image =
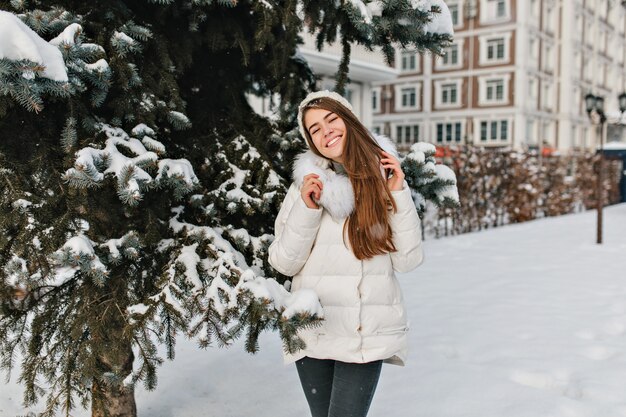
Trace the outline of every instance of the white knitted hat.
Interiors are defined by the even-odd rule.
[[[308,141],[306,141],[306,135],[304,126],[303,121],[303,111],[304,107],[312,101],[319,98],[326,97],[335,100],[341,104],[354,114],[354,111],[349,101],[339,94],[335,92],[327,90],[320,90],[322,91],[313,92],[307,95],[304,100],[300,103],[298,110],[298,114],[297,118],[300,132],[308,147]]]

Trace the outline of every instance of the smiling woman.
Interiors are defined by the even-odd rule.
[[[269,247],[269,263],[282,274],[293,277],[292,292],[303,288],[315,290],[324,309],[324,320],[321,327],[300,330],[298,334],[306,344],[305,348],[293,354],[285,352],[285,363],[295,363],[313,417],[346,416],[365,417],[374,394],[383,362],[404,365],[407,353],[407,322],[401,291],[394,272],[407,272],[418,266],[422,260],[420,221],[394,145],[388,138],[371,134],[353,113],[350,103],[337,93],[321,91],[309,94],[300,105],[298,117],[299,129],[309,148],[294,160],[293,182],[285,198],[275,223],[275,239]]]
[[[319,108],[309,108],[304,117],[304,123],[316,147],[324,157],[331,159],[339,163],[343,163],[342,158],[344,143],[343,139],[346,128],[343,119],[333,112]]]

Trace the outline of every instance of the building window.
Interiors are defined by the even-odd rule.
[[[496,5],[496,18],[501,18],[506,17],[506,4],[505,0],[497,0],[495,1]]]
[[[416,90],[413,86],[412,88],[402,88],[401,91],[402,103],[402,107],[415,107],[416,105]]]
[[[457,104],[457,86],[456,82],[451,84],[443,84],[441,87],[441,100],[442,104]]]
[[[549,5],[546,8],[545,18],[544,23],[544,30],[547,31],[552,32],[554,24],[553,23],[553,19],[554,13],[553,6]]]
[[[504,100],[504,80],[500,79],[495,80],[488,80],[486,83],[486,101],[495,101],[500,102]]]
[[[479,105],[507,104],[510,101],[509,94],[510,73],[500,75],[496,75],[489,77],[479,77]]]
[[[506,63],[510,61],[510,46],[512,34],[510,31],[496,36],[479,36],[480,50],[479,61],[480,65],[491,65],[495,64]]]
[[[443,69],[462,68],[462,61],[463,39],[459,39],[446,48],[444,50],[444,56],[435,58],[435,69]]]
[[[587,80],[591,80],[591,60],[589,56],[587,56],[587,59],[583,58],[583,78]]]
[[[505,56],[505,42],[503,38],[498,38],[487,41],[487,59],[491,61],[492,60],[503,60]]]
[[[458,44],[452,44],[451,46],[447,48],[445,55],[443,57],[443,65],[448,66],[454,65],[458,64],[459,60],[458,58],[459,50],[458,52],[459,46]]]
[[[547,121],[543,123],[542,128],[542,143],[543,145],[547,145],[552,142],[551,141],[551,123]]]
[[[409,84],[398,84],[394,86],[394,90],[395,94],[394,104],[395,110],[419,110],[420,106],[421,83],[413,83]]]
[[[450,4],[449,3],[448,8],[451,14],[451,18],[453,26],[457,27],[460,23],[459,14],[459,5],[457,4]]]
[[[530,5],[531,17],[536,18],[539,16],[538,10],[539,0],[530,0]],[[538,19],[534,20],[537,21]]]
[[[415,52],[404,51],[401,55],[401,69],[403,72],[416,71],[417,69],[417,57]]]
[[[396,128],[396,142],[399,144],[409,144],[416,143],[419,138],[419,125],[397,125]]]
[[[437,133],[437,143],[444,143],[461,142],[462,136],[462,129],[461,122],[454,122],[452,123],[437,123],[436,127]]]
[[[531,35],[530,34],[529,45],[529,54],[532,59],[535,63],[538,59],[538,49],[537,47],[538,43],[536,39]]]
[[[530,119],[529,118],[526,122],[526,142],[528,145],[532,145],[536,144],[535,131],[534,133],[535,125],[534,120]]]
[[[530,98],[534,100],[536,97],[536,84],[535,77],[534,79],[531,75],[528,80],[528,93]]]
[[[492,141],[507,141],[509,136],[508,131],[508,120],[497,120],[493,121],[481,121],[480,126],[480,138],[482,142]]]
[[[509,0],[481,0],[481,8],[480,6],[481,14],[481,22],[500,21],[507,20],[510,16],[510,10]]]
[[[381,127],[379,126],[374,126],[371,130],[372,132],[376,134],[380,134],[381,132]]]
[[[372,111],[375,112],[379,112],[380,110],[380,93],[381,93],[379,89],[375,89],[371,91],[372,105]]]
[[[459,61],[458,56],[458,44],[453,44],[455,45],[451,45],[448,49],[448,53],[444,56],[444,60],[443,60],[445,65],[453,65],[458,64]]]
[[[550,110],[552,106],[552,86],[548,81],[544,80],[542,82],[543,85],[542,100],[543,109]]]
[[[461,104],[461,90],[463,81],[461,78],[452,80],[448,79],[434,81],[434,92],[435,102],[434,104],[435,108],[444,108],[459,107]]]
[[[552,69],[552,46],[548,44],[545,44],[544,53],[544,61],[543,66],[545,71],[551,71]]]
[[[574,36],[578,39],[580,39],[582,35],[583,29],[583,18],[581,14],[582,13],[576,13],[575,18],[575,27]]]

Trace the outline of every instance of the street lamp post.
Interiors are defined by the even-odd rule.
[[[599,150],[600,156],[598,163],[598,169],[596,195],[597,203],[597,244],[602,244],[603,205],[604,198],[603,181],[604,183],[603,176],[604,169],[603,164],[604,158],[603,151],[606,128],[605,128],[607,119],[604,110],[604,97],[594,95],[590,93],[585,96],[586,110],[593,123],[593,115],[595,114],[599,120],[600,132],[600,146]],[[597,136],[597,128],[596,130],[596,138]]]

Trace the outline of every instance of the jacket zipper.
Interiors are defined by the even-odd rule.
[[[363,265],[364,261],[362,259],[361,261],[361,278],[357,286],[358,295],[359,299],[359,326],[357,330],[360,338],[359,353],[360,351],[362,361],[364,361],[362,346],[363,342],[362,329],[362,312],[363,304],[361,292],[360,287],[361,284],[363,279]]]

